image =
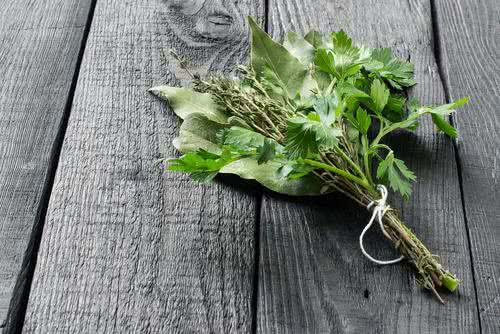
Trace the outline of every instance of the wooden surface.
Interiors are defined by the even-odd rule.
[[[240,2],[238,7],[220,3],[172,1],[115,1],[97,2],[49,207],[23,331],[44,333],[151,332],[163,333],[184,332],[250,332],[252,324],[252,301],[254,270],[254,228],[256,208],[255,195],[232,190],[230,186],[221,184],[200,185],[181,174],[163,174],[155,162],[162,153],[173,156],[175,151],[170,142],[178,130],[178,117],[147,93],[147,89],[160,83],[180,85],[185,75],[176,68],[175,61],[160,51],[173,47],[193,60],[200,70],[227,68],[247,57],[247,30],[244,20],[246,15],[263,16],[263,9],[249,2]]]
[[[497,0],[482,1],[461,0],[459,1],[436,1],[436,13],[438,18],[443,71],[448,92],[451,98],[471,95],[472,101],[464,113],[458,114],[453,118],[461,136],[457,146],[463,187],[464,203],[471,244],[471,248],[482,328],[485,333],[500,333],[500,171],[500,119],[499,115],[500,97],[499,51],[500,35],[500,6]]]
[[[13,320],[25,288],[30,289],[26,285],[26,274],[33,245],[31,238],[33,228],[37,226],[48,197],[47,180],[53,172],[52,158],[57,141],[56,137],[64,116],[65,108],[70,92],[86,21],[89,13],[90,1],[78,1],[74,0],[60,1],[51,0],[41,1],[18,0],[1,2],[0,11],[0,328]],[[11,311],[8,316],[9,306]]]
[[[254,227],[256,207],[255,195],[235,191],[225,185],[200,185],[179,174],[163,174],[154,162],[162,154],[173,156],[175,151],[170,142],[179,129],[176,115],[146,92],[148,88],[163,82],[179,85],[183,77],[170,57],[165,58],[161,51],[174,45],[203,69],[225,69],[245,59],[247,51],[247,30],[244,19],[246,15],[262,16],[264,10],[248,1],[235,6],[204,2],[125,1],[98,1],[84,57],[49,207],[24,327],[25,332],[78,332],[85,333],[108,332],[250,332],[252,323],[252,300],[254,272]]]
[[[9,3],[0,9],[0,67],[3,79],[0,83],[0,255],[0,289],[0,322],[5,318],[8,305],[26,305],[13,309],[3,329],[5,333],[113,332],[220,333],[494,333],[500,332],[499,252],[498,133],[498,6],[495,1],[300,0],[96,0],[92,20],[87,19],[92,7],[88,1],[35,2],[26,0]],[[439,103],[465,95],[473,96],[471,105],[454,118],[461,136],[456,143],[435,132],[431,122],[424,122],[416,135],[403,134],[391,139],[400,155],[419,176],[411,201],[390,200],[417,234],[463,282],[457,293],[446,295],[447,305],[441,306],[429,294],[416,287],[412,273],[400,265],[377,267],[362,257],[356,241],[369,216],[337,194],[315,198],[290,198],[267,192],[232,177],[212,184],[200,185],[181,174],[163,174],[154,163],[158,158],[177,154],[170,142],[178,130],[178,122],[172,111],[145,91],[156,84],[184,85],[190,80],[168,53],[170,47],[191,60],[190,68],[202,74],[216,71],[231,72],[233,64],[246,61],[248,49],[247,15],[252,15],[276,38],[289,29],[303,33],[311,28],[327,31],[343,28],[356,39],[372,46],[388,46],[415,64],[418,86],[410,92],[426,103]],[[367,239],[367,248],[379,258],[392,258],[396,253],[375,230]],[[68,99],[68,125],[62,115]],[[83,54],[81,67],[77,60],[79,51]],[[18,294],[11,295],[16,281]]]
[[[430,294],[424,293],[415,285],[413,274],[400,265],[378,268],[361,255],[358,244],[358,237],[369,218],[368,214],[359,213],[359,208],[340,196],[307,201],[292,201],[271,194],[265,195],[262,207],[258,305],[258,328],[260,332],[318,333],[432,333],[436,332],[461,333],[474,333],[479,329],[473,279],[471,273],[469,253],[452,142],[436,132],[430,121],[424,121],[416,135],[403,135],[393,140],[398,152],[419,178],[409,203],[391,200],[391,205],[402,209],[404,219],[433,252],[442,256],[443,261],[463,282],[458,294],[448,296],[446,306],[439,305]],[[356,40],[363,41],[372,46],[390,46],[415,64],[417,86],[411,93],[427,104],[437,104],[445,101],[432,46],[432,21],[430,4],[425,2],[378,1],[316,1],[312,3],[298,1],[273,1],[269,11],[271,33],[277,38],[290,29],[303,33],[313,28],[325,31],[344,29]],[[368,243],[368,249],[378,258],[393,259],[397,254],[379,233],[374,232]]]

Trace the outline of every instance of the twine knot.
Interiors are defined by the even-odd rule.
[[[370,220],[363,230],[359,237],[359,241],[360,247],[362,252],[368,259],[377,264],[383,265],[392,264],[399,262],[404,259],[404,256],[400,256],[399,258],[392,260],[382,261],[384,260],[378,260],[369,255],[365,249],[363,243],[364,236],[368,230],[372,225],[376,217],[379,224],[381,230],[386,237],[390,239],[389,235],[386,231],[384,227],[382,219],[385,214],[390,208],[386,203],[388,195],[387,188],[383,185],[377,185],[377,190],[380,192],[381,198],[377,200],[371,201],[367,206],[368,211],[374,206],[372,215]]]

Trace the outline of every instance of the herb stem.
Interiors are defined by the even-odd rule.
[[[338,146],[336,149],[336,153],[338,153],[354,170],[362,179],[367,180],[365,175],[363,172],[356,163],[354,163],[350,157],[341,149]]]
[[[363,161],[364,165],[365,173],[368,178],[368,181],[372,184],[374,184],[372,177],[372,171],[369,156],[368,139],[366,135],[364,134],[361,139],[362,143],[363,151]]]
[[[344,189],[338,184],[334,181],[332,181],[336,178],[329,172],[328,171],[324,171],[324,173],[327,173],[329,177],[333,179],[331,180],[327,180],[320,172],[316,171],[312,172],[323,181],[329,186],[330,186],[344,195],[348,197],[362,206],[364,205],[362,201],[357,198],[350,192]]]
[[[334,173],[346,178],[362,186],[368,190],[372,191],[372,187],[371,186],[367,181],[349,173],[332,165],[323,163],[321,162],[310,159],[303,159],[304,162],[314,167],[320,168]]]
[[[385,135],[386,134],[384,130],[382,128],[374,140],[372,141],[371,146],[377,146],[380,141]]]

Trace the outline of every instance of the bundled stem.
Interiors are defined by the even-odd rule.
[[[383,220],[384,226],[390,240],[398,250],[412,265],[415,269],[417,273],[417,281],[419,285],[432,291],[441,302],[444,302],[436,290],[437,287],[443,287],[453,292],[458,286],[458,280],[449,272],[443,269],[437,256],[433,255],[429,250],[404,223],[395,209],[390,208],[384,216]],[[371,202],[379,198],[378,196],[358,194],[359,203],[365,207]]]

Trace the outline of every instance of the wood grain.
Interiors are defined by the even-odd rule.
[[[467,96],[472,98],[470,103],[459,113],[453,117],[460,135],[457,145],[463,183],[464,203],[469,231],[482,329],[486,333],[500,333],[500,162],[500,119],[498,111],[500,104],[499,44],[500,40],[500,5],[498,1],[462,1],[435,1],[436,15],[439,31],[442,68],[447,88],[451,99]]]
[[[473,333],[479,332],[476,301],[458,178],[452,141],[435,132],[431,122],[424,121],[416,135],[402,134],[391,140],[391,145],[395,145],[397,154],[404,159],[419,177],[411,201],[405,204],[393,197],[389,200],[393,206],[401,209],[404,219],[433,252],[442,256],[443,263],[463,281],[458,292],[445,297],[448,303],[442,306],[429,294],[415,286],[413,274],[401,265],[377,267],[363,257],[358,247],[358,236],[368,220],[368,214],[340,196],[293,200],[271,194],[265,195],[262,206],[260,245],[258,300],[258,331],[264,333]],[[399,55],[412,61],[416,67],[416,79],[420,84],[411,92],[425,103],[444,103],[445,96],[434,57],[431,7],[428,1],[320,1],[271,0],[269,28],[273,36],[278,37],[289,29],[303,33],[312,28],[328,31],[343,28],[357,40],[372,46],[388,46],[396,50]],[[397,255],[378,232],[372,232],[366,247],[378,258],[390,259]]]
[[[48,211],[24,327],[25,332],[56,333],[60,332],[83,333],[117,332],[196,333],[249,332],[252,327],[252,301],[255,246],[256,194],[233,189],[231,185],[221,183],[200,185],[182,174],[162,173],[155,162],[159,157],[176,155],[170,141],[177,135],[179,122],[172,112],[145,91],[160,82],[175,85],[186,83],[187,78],[167,52],[171,47],[192,60],[192,71],[226,70],[246,58],[248,48],[245,15],[263,16],[263,5],[253,1],[184,1],[98,0],[86,49]]]
[[[31,242],[30,237],[33,226],[39,223],[39,216],[46,180],[51,172],[51,155],[63,116],[76,66],[91,1],[57,1],[53,0],[43,1],[18,0],[3,2],[0,8],[0,222],[0,328],[6,326],[10,322],[21,297],[25,279],[26,264],[23,259],[29,261]]]

